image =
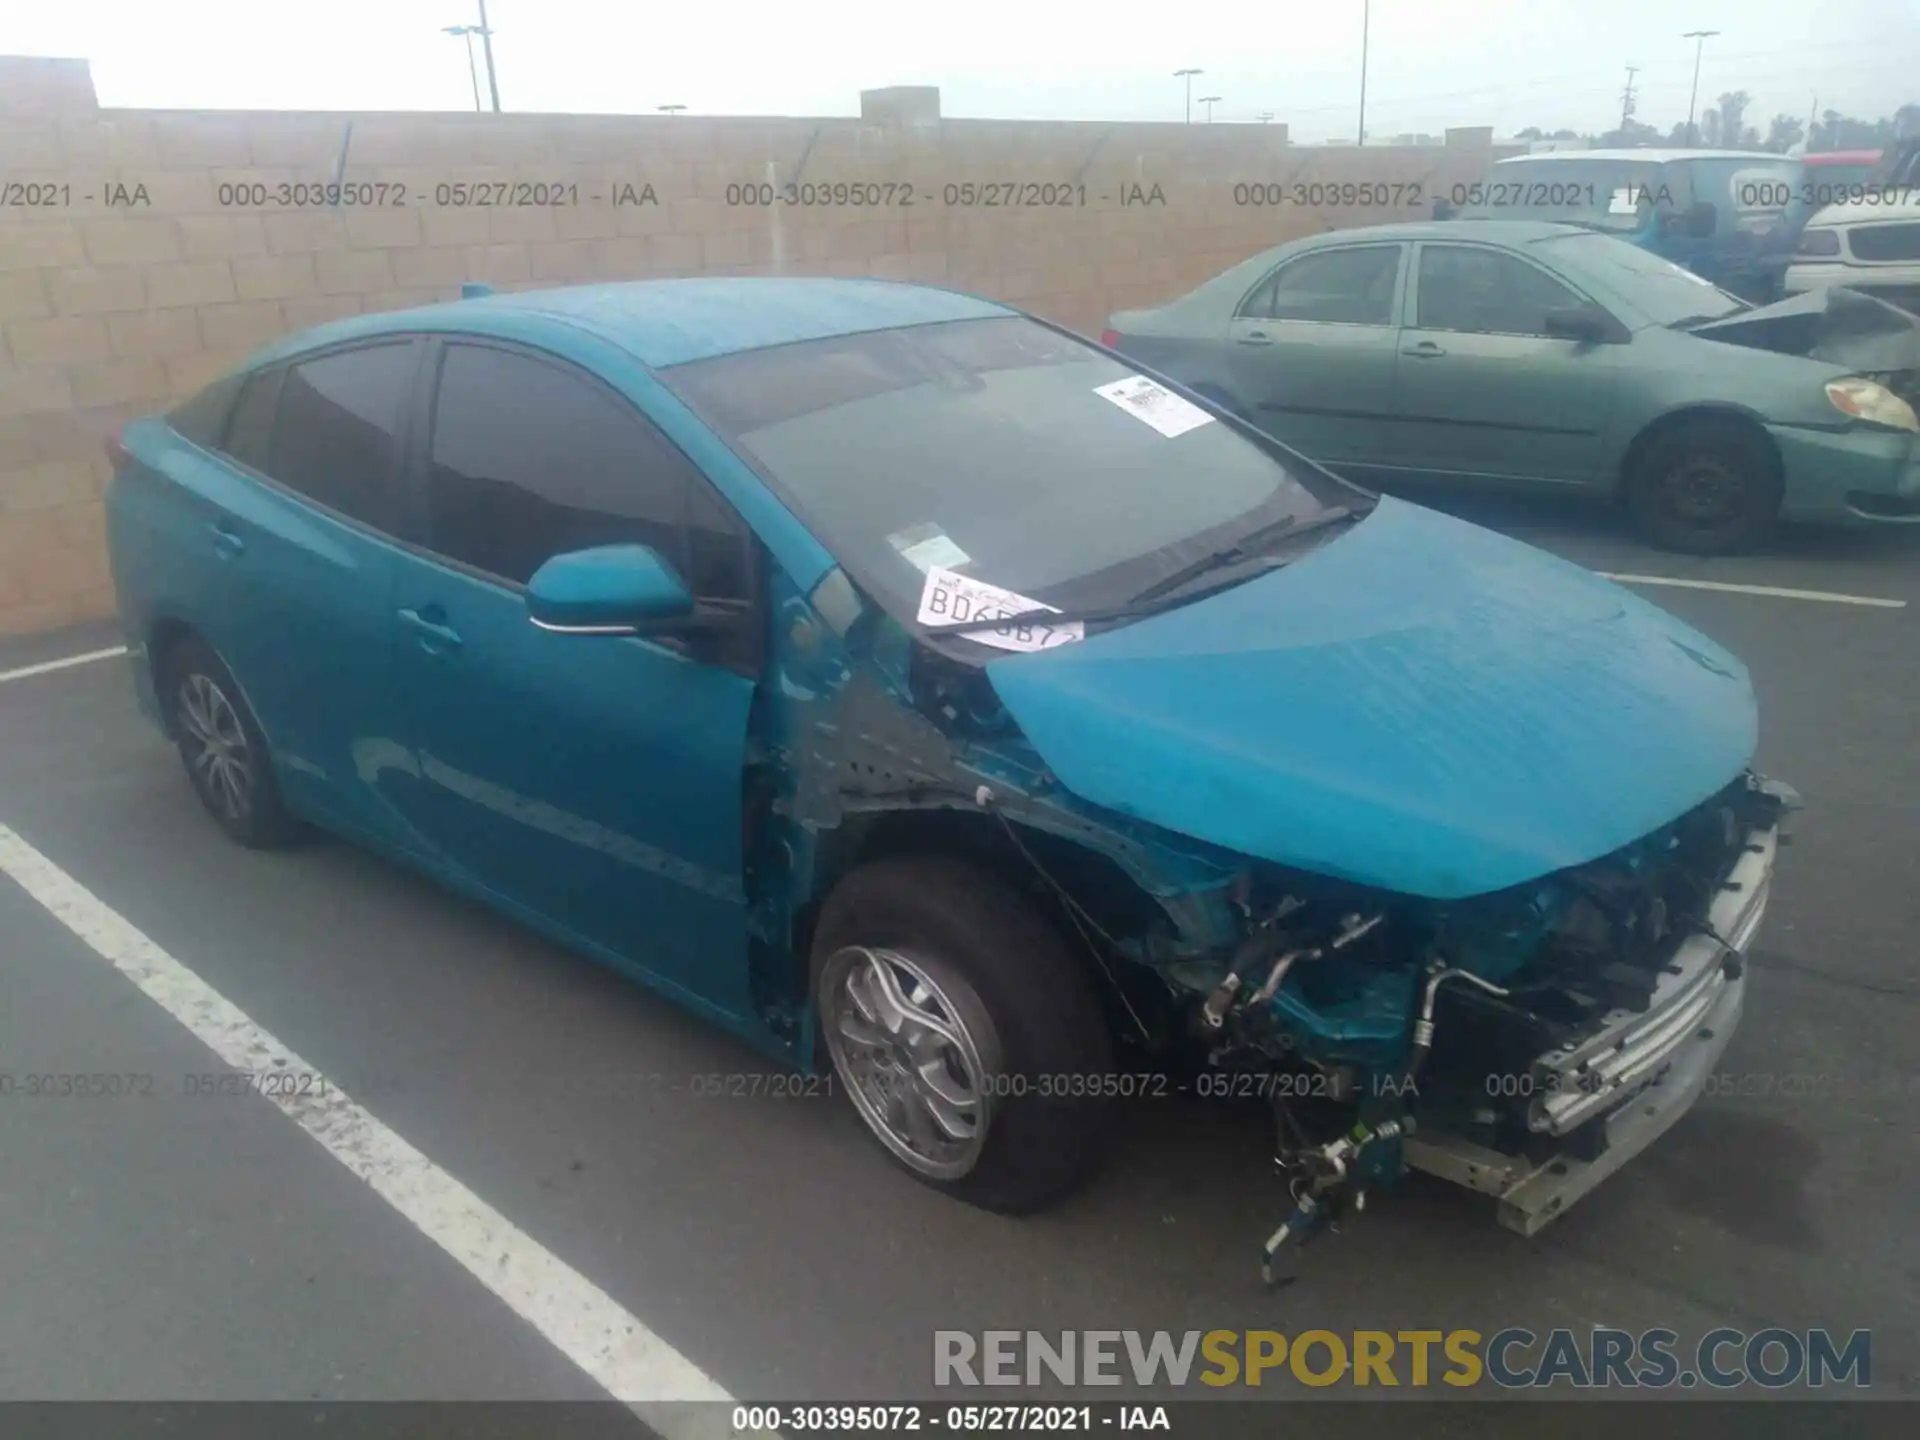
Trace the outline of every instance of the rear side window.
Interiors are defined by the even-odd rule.
[[[1375,325],[1390,325],[1401,246],[1377,245],[1336,249],[1307,255],[1286,263],[1255,292],[1241,313],[1250,318]]]
[[[525,583],[546,559],[567,551],[619,543],[647,544],[669,560],[701,599],[747,599],[749,592],[744,531],[691,463],[625,400],[567,367],[494,347],[456,344],[447,346],[436,399],[430,450],[429,493],[433,548],[452,559],[515,583]]]
[[[276,402],[284,370],[274,369],[256,373],[246,378],[233,412],[222,449],[234,459],[263,474],[268,473],[269,451]]]
[[[417,351],[413,342],[405,341],[336,352],[288,366],[281,386],[266,474],[344,516],[383,530],[396,530],[399,502],[394,480],[401,417],[414,374]]]
[[[167,413],[166,422],[178,435],[204,448],[219,449],[222,443],[228,418],[245,377],[234,375],[219,379]]]

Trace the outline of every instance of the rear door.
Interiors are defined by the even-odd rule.
[[[1317,249],[1284,262],[1246,297],[1230,325],[1229,346],[1235,393],[1256,424],[1314,460],[1357,475],[1390,460],[1387,430],[1395,363],[1396,319],[1406,245],[1374,242]]]
[[[1575,485],[1599,480],[1602,442],[1614,400],[1615,367],[1630,349],[1625,345],[1574,342],[1545,335],[1544,320],[1550,310],[1586,305],[1588,299],[1532,261],[1490,246],[1422,241],[1417,248],[1409,327],[1400,332],[1395,388],[1394,463],[1406,472],[1431,476],[1533,480]]]
[[[425,346],[406,337],[328,350],[251,375],[234,408],[224,446],[227,456],[257,483],[234,486],[207,537],[227,575],[230,603],[215,642],[261,722],[275,756],[282,790],[296,809],[363,836],[405,847],[406,833],[382,804],[374,786],[380,765],[394,756],[399,717],[392,690],[390,591],[408,526],[399,481],[408,404]]]
[[[748,1014],[742,800],[747,724],[764,635],[758,551],[744,525],[689,460],[624,397],[585,371],[534,350],[463,338],[440,345],[417,465],[422,476],[428,531],[422,552],[402,558],[392,608],[410,744],[419,764],[410,810],[456,878],[638,970],[722,1019]],[[733,623],[681,638],[554,633],[529,621],[524,583],[552,555],[617,542],[652,546],[683,576],[706,612]]]

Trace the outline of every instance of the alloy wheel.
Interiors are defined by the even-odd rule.
[[[985,1081],[981,1039],[970,1030],[966,1015],[984,1016],[984,1009],[970,993],[957,1006],[954,993],[964,981],[937,981],[922,961],[896,950],[851,946],[835,952],[825,964],[820,987],[823,1032],[836,1071],[866,1123],[894,1155],[915,1172],[940,1181],[968,1175],[980,1158],[990,1121],[990,1097]]]
[[[244,822],[252,810],[254,789],[253,752],[237,709],[213,678],[195,671],[184,677],[178,688],[177,718],[180,743],[195,783],[215,811],[236,824]]]

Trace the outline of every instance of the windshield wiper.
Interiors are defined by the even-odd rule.
[[[1286,515],[1254,530],[1233,545],[1206,555],[1150,586],[1127,601],[1115,606],[1064,611],[1039,606],[1011,614],[923,628],[928,635],[957,635],[1029,622],[1050,627],[1142,617],[1169,606],[1161,603],[1175,590],[1211,571],[1256,558],[1260,547],[1284,534],[1289,538],[1313,532],[1352,517],[1356,512],[1346,507],[1334,507],[1303,522],[1295,515]]]
[[[1232,545],[1209,553],[1180,568],[1145,588],[1131,599],[1130,604],[1138,604],[1170,594],[1203,575],[1254,558],[1266,544],[1284,535],[1290,538],[1306,534],[1350,518],[1355,512],[1350,508],[1337,506],[1303,521],[1295,514],[1285,515],[1246,534]]]

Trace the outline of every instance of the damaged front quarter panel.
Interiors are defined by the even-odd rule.
[[[836,879],[899,834],[929,835],[897,826],[902,817],[943,817],[942,840],[1003,842],[1034,875],[1058,884],[1032,854],[1050,841],[1099,857],[1125,887],[1068,886],[1072,904],[1132,919],[1127,929],[1107,929],[1118,958],[1162,977],[1176,992],[1217,982],[1245,922],[1243,857],[1090,806],[1065,791],[1002,709],[978,669],[943,661],[860,598],[837,569],[808,595],[776,594],[777,661],[754,721],[747,797],[769,817],[762,834],[748,837],[748,894],[756,943],[755,986],[764,1019],[811,1064],[805,970],[807,920]],[[1135,1040],[1153,1042],[1155,1027],[1127,1002],[1127,982],[1108,970],[1110,995]]]

